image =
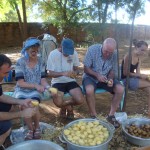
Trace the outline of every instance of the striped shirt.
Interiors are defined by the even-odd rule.
[[[109,72],[112,70],[115,72],[117,71],[117,51],[115,50],[113,54],[106,60],[105,58],[105,60],[103,59],[102,50],[102,45],[100,44],[95,44],[91,46],[88,49],[83,62],[84,66],[91,68],[92,70],[98,73],[99,73],[104,76],[108,77]],[[88,77],[86,76],[90,76],[88,74],[84,73],[83,78]],[[92,77],[92,78],[98,82],[97,80]]]

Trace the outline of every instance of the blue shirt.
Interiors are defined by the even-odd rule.
[[[100,73],[102,75],[107,77],[109,73],[109,72],[113,70],[115,74],[116,71],[117,73],[117,51],[115,50],[113,54],[107,59],[103,59],[102,50],[102,45],[100,44],[95,44],[91,46],[88,49],[83,62],[84,66],[91,68],[94,72]],[[97,79],[95,79],[89,75],[85,73],[84,72],[83,78],[87,77],[88,76],[92,78],[98,82]]]

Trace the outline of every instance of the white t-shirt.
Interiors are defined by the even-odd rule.
[[[73,70],[73,66],[79,66],[80,64],[78,57],[78,55],[76,51],[75,50],[73,55],[68,55],[70,56],[66,57],[57,49],[56,49],[52,51],[51,50],[49,57],[48,56],[47,66],[47,70],[55,71],[56,72],[60,72],[71,71]],[[76,81],[76,80],[69,77],[64,76],[60,76],[62,77],[52,78],[51,84],[52,82],[52,85],[56,83],[65,83],[69,82]]]

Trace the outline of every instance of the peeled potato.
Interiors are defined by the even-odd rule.
[[[32,105],[34,106],[38,106],[39,104],[39,102],[37,101],[31,101]]]
[[[99,123],[99,121],[83,122],[81,122],[81,121],[77,123],[64,130],[64,134],[70,142],[71,142],[78,145],[85,146],[93,146],[98,145],[105,142],[108,138],[109,137],[109,133],[108,129]]]
[[[57,94],[58,90],[55,88],[49,88],[49,91],[54,94]]]
[[[111,82],[109,79],[108,84],[112,84],[112,80]]]

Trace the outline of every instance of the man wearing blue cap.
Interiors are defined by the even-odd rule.
[[[47,70],[49,71],[48,75],[53,78],[51,82],[53,87],[57,88],[62,93],[59,95],[53,95],[53,100],[56,106],[60,108],[60,115],[61,117],[70,118],[70,119],[74,118],[73,109],[73,105],[79,105],[83,103],[84,98],[80,87],[77,83],[74,76],[78,71],[78,66],[80,65],[77,52],[74,49],[74,43],[71,39],[67,38],[64,38],[61,43],[60,47],[57,49],[53,50],[50,54],[48,58],[47,65]],[[63,97],[64,93],[69,93],[72,97],[71,99],[67,100],[63,100]]]

